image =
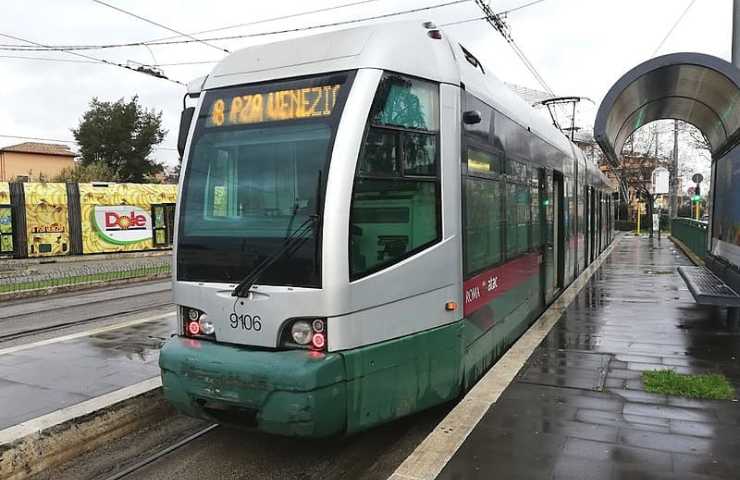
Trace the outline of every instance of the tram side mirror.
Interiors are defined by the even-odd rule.
[[[470,110],[463,113],[462,119],[464,124],[470,125],[477,124],[481,122],[482,116],[480,112],[476,110]]]
[[[193,117],[195,111],[195,107],[187,107],[182,110],[181,115],[178,135],[177,148],[181,159],[183,158],[189,130]]]

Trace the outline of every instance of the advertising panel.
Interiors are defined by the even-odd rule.
[[[13,254],[13,244],[12,231],[13,233],[12,210],[10,200],[10,195],[9,184],[6,182],[0,182],[0,256],[7,256]]]
[[[66,187],[64,183],[28,183],[24,185],[28,247],[28,257],[37,257],[67,255],[69,251],[68,205]]]
[[[95,253],[146,250],[170,245],[154,245],[153,234],[152,207],[160,205],[172,205],[176,201],[176,185],[124,184],[79,184],[81,209],[83,253]]]
[[[736,148],[730,153],[716,161],[715,185],[714,204],[712,216],[712,243],[711,248],[712,254],[725,258],[735,265],[740,265],[740,187],[740,148]]]

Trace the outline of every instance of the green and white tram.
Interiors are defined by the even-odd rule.
[[[537,115],[458,42],[431,26],[405,22],[355,28],[248,48],[227,56],[208,76],[190,84],[189,95],[199,98],[194,115],[184,112],[185,152],[177,208],[174,286],[180,329],[162,348],[160,361],[165,396],[177,409],[189,415],[289,436],[316,437],[354,433],[455,398],[471,386],[574,278],[608,245],[612,238],[611,189],[598,169],[558,130]]]

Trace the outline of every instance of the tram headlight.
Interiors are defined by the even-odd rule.
[[[188,320],[193,321],[198,321],[200,312],[197,310],[192,308],[187,310],[187,314]]]
[[[208,317],[205,313],[200,315],[198,322],[201,332],[206,335],[211,335],[215,332],[215,327],[212,321]]]
[[[291,331],[291,335],[294,342],[300,345],[307,345],[311,342],[312,338],[313,332],[312,328],[308,321],[299,320],[292,324]]]

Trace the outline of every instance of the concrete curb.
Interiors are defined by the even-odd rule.
[[[52,468],[58,467],[78,456],[124,436],[166,416],[175,415],[174,410],[163,398],[158,377],[53,413],[0,432],[0,480],[24,480]]]
[[[669,238],[695,265],[700,266],[704,266],[705,262],[681,241],[671,235],[668,235]]]
[[[76,284],[43,288],[39,289],[23,290],[15,292],[0,293],[0,302],[14,300],[64,293],[80,291],[96,288],[105,287],[112,287],[147,281],[169,278],[172,276],[171,272],[142,276],[125,279],[106,281],[87,282]]]
[[[466,394],[437,426],[397,468],[387,480],[434,480],[444,468],[486,413],[514,379],[536,348],[558,322],[564,312],[587,284],[591,277],[604,263],[623,236],[618,235],[593,263],[579,275],[531,326]]]

